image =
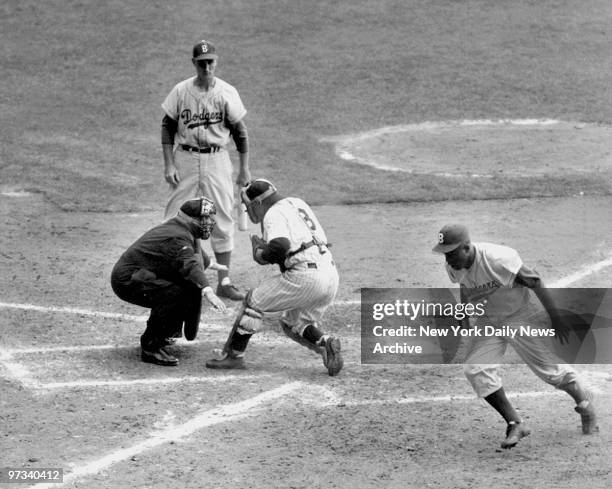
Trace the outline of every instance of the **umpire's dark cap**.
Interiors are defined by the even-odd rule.
[[[202,40],[196,43],[193,48],[193,54],[192,56],[194,61],[212,59],[217,59],[216,49],[214,45],[208,41]]]
[[[434,246],[432,251],[439,253],[447,253],[453,251],[461,245],[470,241],[468,230],[464,225],[458,224],[449,224],[451,225],[446,225],[438,232],[438,244]]]
[[[199,219],[205,216],[208,216],[216,213],[216,208],[213,201],[205,197],[199,197],[201,198],[191,199],[187,201],[180,207],[180,211],[181,211],[186,215],[192,218]]]

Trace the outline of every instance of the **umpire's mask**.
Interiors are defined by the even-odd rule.
[[[192,218],[197,230],[196,237],[205,240],[209,238],[216,223],[214,216],[216,213],[216,207],[213,201],[205,197],[201,197],[197,199],[191,199],[183,204],[180,209],[183,213]]]

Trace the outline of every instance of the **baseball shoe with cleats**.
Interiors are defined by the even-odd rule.
[[[325,339],[322,352],[324,366],[328,369],[328,373],[331,377],[337,375],[341,370],[343,366],[343,359],[341,353],[341,343],[339,338],[332,336],[330,336]]]
[[[243,293],[236,287],[230,283],[229,284],[223,285],[219,284],[217,288],[216,294],[218,297],[225,298],[235,301],[241,301],[245,299],[245,294]]]
[[[162,366],[178,366],[178,359],[170,354],[165,350],[161,347],[155,348],[148,347],[141,349],[141,360],[146,363],[151,363]]]
[[[224,354],[219,358],[215,358],[207,360],[205,364],[207,368],[216,369],[246,369],[243,356],[238,356],[234,354]]]
[[[506,431],[506,437],[501,444],[501,448],[505,449],[509,449],[517,445],[518,442],[523,438],[527,436],[531,433],[530,429],[525,426],[523,422],[512,422],[508,424]]]
[[[581,406],[579,405],[575,407],[575,411],[580,414],[583,434],[593,434],[599,432],[599,428],[597,424],[597,420],[594,407],[592,401],[590,400],[586,406]]]

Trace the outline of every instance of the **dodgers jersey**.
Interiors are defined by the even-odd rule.
[[[275,203],[266,213],[262,222],[263,238],[267,243],[276,238],[287,238],[290,243],[289,253],[298,249],[304,244],[311,242],[314,238],[319,243],[327,244],[327,237],[315,214],[307,203],[301,199],[292,197],[287,197]],[[331,261],[331,252],[325,247],[321,248],[326,251],[322,255],[316,245],[286,259],[284,264],[288,269],[300,262],[319,262],[322,257]]]
[[[162,108],[167,115],[178,122],[177,131],[175,138],[177,143],[196,147],[206,147],[210,146],[223,147],[229,143],[230,131],[224,122],[235,124],[243,118],[247,112],[237,91],[232,85],[220,79],[215,77],[213,86],[207,91],[201,91],[193,84],[198,77],[194,76],[175,85],[162,104]]]
[[[529,304],[529,289],[519,285],[515,285],[514,280],[523,263],[517,251],[509,247],[490,243],[473,243],[475,250],[475,258],[472,266],[468,269],[455,270],[446,263],[446,269],[450,279],[454,283],[459,283],[464,293],[465,298],[470,302],[480,302],[486,298],[486,312],[489,317],[506,317],[514,314]]]

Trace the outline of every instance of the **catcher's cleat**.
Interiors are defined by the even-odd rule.
[[[245,294],[239,291],[239,289],[232,284],[230,282],[229,284],[223,285],[219,284],[217,288],[216,294],[218,297],[225,298],[235,301],[241,301],[245,299]]]
[[[531,433],[530,429],[525,426],[523,422],[510,422],[507,427],[506,432],[506,436],[505,440],[501,444],[501,448],[508,449],[516,446],[519,441],[523,438],[527,436]]]
[[[231,354],[223,354],[222,358],[215,358],[207,360],[205,364],[207,368],[216,369],[246,369],[243,356],[238,356]]]
[[[141,357],[142,361],[147,363],[151,363],[163,366],[174,366],[178,365],[178,359],[168,353],[161,347],[155,349],[149,349],[141,348]]]
[[[324,366],[328,369],[328,373],[331,377],[337,375],[341,370],[343,366],[343,359],[341,353],[341,346],[340,339],[330,335],[325,341],[324,345],[325,347],[322,353]]]
[[[576,406],[575,411],[580,414],[583,434],[593,434],[599,432],[599,428],[597,422],[595,411],[592,401],[589,401],[586,406]]]

